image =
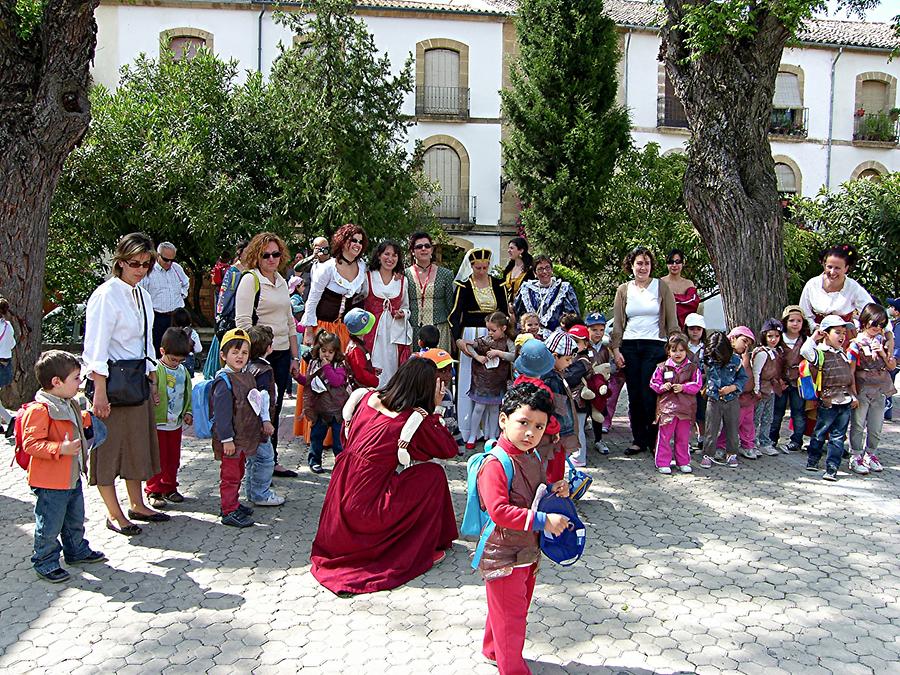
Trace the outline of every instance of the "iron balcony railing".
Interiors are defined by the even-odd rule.
[[[454,117],[461,118],[469,118],[470,92],[469,88],[428,86],[416,87],[416,116]]]
[[[662,96],[658,102],[658,126],[685,128],[689,126],[682,104],[676,97],[670,96]]]
[[[897,116],[884,112],[880,113],[856,115],[854,119],[854,141],[876,141],[896,144],[900,135],[900,121]]]
[[[773,108],[770,116],[769,131],[770,134],[783,136],[807,137],[808,108]]]
[[[434,207],[434,214],[442,223],[451,224],[475,223],[477,212],[477,197],[473,196],[455,195],[440,195]]]

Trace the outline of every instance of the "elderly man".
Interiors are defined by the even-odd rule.
[[[329,242],[325,237],[319,236],[313,240],[312,244],[313,250],[312,254],[299,261],[294,267],[294,273],[303,279],[305,286],[303,294],[304,301],[307,299],[310,287],[311,270],[316,264],[326,262],[330,257]]]
[[[553,277],[552,262],[549,257],[542,255],[534,259],[534,270],[537,278],[523,283],[515,299],[514,307],[517,318],[528,311],[538,315],[541,328],[545,337],[559,326],[560,319],[565,312],[579,314],[579,306],[575,292],[570,283]]]
[[[157,259],[156,264],[151,271],[140,283],[148,292],[152,298],[154,312],[153,335],[153,343],[158,355],[162,337],[165,331],[171,324],[171,316],[174,311],[184,306],[184,300],[188,295],[190,282],[182,267],[175,261],[176,255],[176,247],[171,242],[162,242],[157,248]]]

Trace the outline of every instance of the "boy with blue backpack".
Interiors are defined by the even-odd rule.
[[[538,490],[546,481],[545,465],[535,450],[542,438],[553,411],[553,404],[548,392],[532,384],[521,384],[506,392],[500,407],[499,421],[501,433],[495,448],[486,455],[477,474],[477,495],[489,518],[489,534],[476,550],[478,568],[485,580],[488,610],[482,652],[487,659],[496,663],[502,675],[530,672],[522,656],[527,624],[527,614],[534,588],[540,555],[539,536],[542,531],[555,535],[561,534],[570,525],[567,517],[554,513],[545,513],[532,508]],[[568,482],[560,480],[548,487],[550,491],[562,497],[568,497]]]

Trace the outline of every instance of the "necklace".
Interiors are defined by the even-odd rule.
[[[420,306],[420,323],[422,320],[422,314],[423,314],[426,301],[426,290],[432,279],[433,263],[431,263],[425,268],[423,268],[416,262],[414,271],[416,277],[417,285],[419,289],[419,296],[418,298]],[[423,281],[420,271],[424,269],[425,273],[425,277]]]

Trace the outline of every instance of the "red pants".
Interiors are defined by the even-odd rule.
[[[486,581],[486,591],[488,610],[486,621],[482,652],[485,657],[496,661],[500,675],[527,675],[531,673],[522,655],[527,627],[527,615],[534,589],[536,578],[536,564],[531,566],[514,568],[511,575]]]
[[[166,495],[176,491],[177,485],[177,473],[180,466],[180,458],[182,435],[182,427],[175,430],[163,430],[157,429],[161,471],[146,482],[145,489],[146,494],[155,493]]]
[[[674,452],[676,464],[680,466],[686,466],[690,464],[689,445],[693,424],[690,420],[676,419],[668,423],[659,425],[657,445],[655,458],[657,467],[670,467],[672,458],[672,449],[671,445],[674,437]]]
[[[239,452],[232,456],[223,456],[221,461],[220,474],[220,492],[222,516],[227,515],[237,509],[239,505],[239,490],[244,475],[246,458],[244,452]]]
[[[740,406],[739,433],[740,447],[743,448],[751,449],[756,447],[756,433],[754,421],[754,406]],[[724,424],[715,447],[718,449],[726,449],[726,440]]]
[[[554,453],[547,462],[546,474],[548,483],[552,484],[564,478],[566,474],[566,449],[558,444]]]

